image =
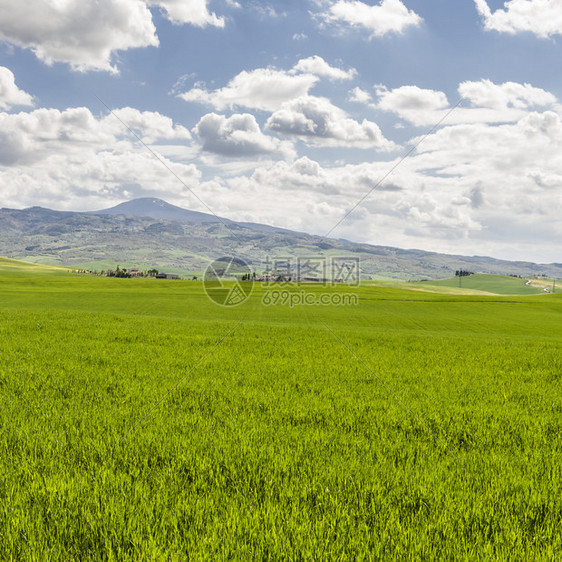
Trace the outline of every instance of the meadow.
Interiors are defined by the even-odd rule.
[[[550,289],[552,286],[552,279],[548,280],[542,279],[528,279],[515,277],[486,274],[473,274],[473,275],[435,281],[430,281],[423,284],[438,287],[448,287],[462,290],[473,290],[505,295],[528,295],[545,293],[544,288]]]
[[[352,292],[360,297],[358,306],[263,306],[264,287],[257,286],[248,302],[234,308],[219,307],[207,298],[199,282],[101,278],[73,274],[61,268],[46,268],[0,259],[0,560],[556,560],[562,554],[562,333],[562,294],[513,296],[435,293],[376,286],[323,288],[309,285],[304,290]]]

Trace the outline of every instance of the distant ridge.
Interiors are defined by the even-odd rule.
[[[323,256],[328,260],[335,256],[359,260],[363,278],[415,280],[449,278],[459,269],[483,273],[496,273],[515,276],[541,276],[562,277],[562,265],[502,260],[479,256],[450,255],[418,250],[356,243],[340,239],[322,237],[261,224],[237,222],[205,213],[184,209],[157,198],[140,198],[110,208],[91,212],[56,211],[39,207],[23,209],[0,209],[0,254],[7,257],[42,264],[72,266],[79,265],[87,269],[101,270],[117,266],[164,269],[170,272],[202,272],[215,258],[226,255],[240,257],[260,271],[272,258],[296,259],[303,256]]]

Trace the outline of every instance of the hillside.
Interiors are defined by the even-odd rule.
[[[146,269],[153,267],[178,272],[201,272],[211,260],[226,254],[243,258],[257,270],[264,269],[267,258],[314,256],[357,258],[360,262],[363,278],[415,280],[448,278],[459,268],[485,273],[528,276],[541,275],[562,277],[562,264],[539,265],[527,262],[513,262],[484,257],[466,257],[356,243],[311,235],[259,224],[239,223],[176,207],[158,199],[151,198],[132,201],[94,213],[64,212],[35,207],[22,210],[0,209],[0,254],[11,258],[51,265],[60,265],[102,270],[118,265]]]

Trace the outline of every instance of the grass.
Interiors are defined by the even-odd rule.
[[[514,297],[438,294],[375,286],[329,289],[356,292],[361,299],[356,307],[266,307],[260,303],[266,288],[258,286],[247,303],[231,310],[213,305],[197,282],[113,279],[74,275],[61,268],[46,268],[1,260],[0,273],[0,559],[25,560],[263,560],[496,559],[555,560],[561,549],[562,480],[561,449],[562,298],[558,295]],[[309,284],[297,289],[320,293],[323,288]]]
[[[530,281],[531,284],[527,284],[528,279],[508,276],[487,274],[476,274],[468,276],[462,277],[459,283],[459,278],[446,279],[437,281],[431,281],[423,283],[432,287],[446,287],[473,290],[491,294],[510,295],[528,295],[544,293],[543,287],[536,286],[536,282]],[[550,286],[553,284],[551,280]]]

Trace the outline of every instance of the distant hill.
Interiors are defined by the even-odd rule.
[[[216,223],[232,225],[235,224],[259,231],[266,232],[291,232],[291,231],[267,225],[249,222],[240,222],[236,223],[229,219],[211,214],[188,210],[168,203],[162,199],[154,198],[139,198],[126,202],[122,203],[110,208],[97,211],[90,212],[90,214],[119,216],[117,215],[140,217],[147,217],[165,220],[171,220],[193,224],[211,224]]]
[[[562,264],[543,265],[527,262],[513,262],[485,257],[470,257],[363,244],[311,235],[261,224],[235,222],[225,218],[219,219],[213,215],[183,209],[156,198],[144,198],[127,202],[108,209],[92,212],[65,212],[36,207],[21,210],[0,209],[0,255],[41,264],[70,266],[101,270],[116,266],[164,269],[171,272],[202,272],[211,260],[224,256],[237,256],[252,264],[256,270],[263,271],[267,259],[310,256],[357,258],[360,262],[363,278],[415,280],[449,278],[459,269],[483,273],[529,276],[538,275],[562,277]]]
[[[139,198],[126,202],[122,203],[110,208],[97,211],[90,212],[90,214],[118,216],[117,215],[140,217],[147,217],[166,220],[172,220],[197,224],[222,222],[227,223],[231,223],[230,219],[220,218],[214,215],[185,209],[170,204],[163,200],[156,198]]]

